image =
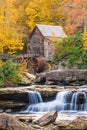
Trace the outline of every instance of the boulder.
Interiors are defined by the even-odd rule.
[[[53,111],[49,112],[44,115],[39,119],[35,121],[34,120],[34,124],[37,124],[41,126],[44,126],[49,124],[55,122],[56,119],[58,115],[57,116],[57,111]]]
[[[27,76],[26,78],[25,74],[24,76],[21,76],[21,79],[19,83],[21,85],[26,85],[27,86],[33,84],[30,78],[29,80]]]
[[[0,130],[35,130],[35,129],[29,126],[28,126],[25,124],[17,120],[14,116],[4,113],[3,113],[1,114],[0,115]]]
[[[80,117],[70,123],[69,124],[66,128],[66,130],[68,129],[75,130],[80,130],[78,129],[82,130],[86,130],[87,128],[87,118],[83,117]]]
[[[39,84],[45,84],[46,80],[46,72],[42,73],[38,73],[36,74],[36,78],[35,82]]]
[[[59,128],[59,129],[70,130],[86,130],[87,128],[87,117],[78,117],[78,118],[72,121],[63,121],[63,120],[58,122],[57,124]]]
[[[78,85],[87,83],[87,70],[72,69],[67,69],[63,70],[53,70],[46,73],[46,84],[57,84],[60,85],[58,84],[67,85]]]
[[[26,71],[25,75],[28,79],[35,80],[36,78],[36,76],[27,72]]]
[[[34,84],[36,77],[36,76],[27,72],[24,72],[22,76],[21,75],[21,79],[19,83],[21,85],[29,85]]]

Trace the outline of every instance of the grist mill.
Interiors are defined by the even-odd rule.
[[[36,25],[32,31],[29,37],[30,40],[27,46],[27,53],[22,55],[23,54],[19,55],[18,55],[14,57],[15,56],[11,56],[7,54],[0,54],[0,59],[5,60],[9,59],[10,57],[14,62],[18,63],[22,63],[24,59],[27,63],[27,66],[30,71],[38,72],[42,72],[44,70],[45,62],[53,61],[52,60],[53,53],[54,47],[50,44],[52,43],[54,39],[53,37],[55,36],[55,38],[60,39],[64,37],[68,37],[67,36],[64,31],[62,27],[63,26],[58,26],[46,25],[36,24]]]
[[[64,37],[68,37],[67,36],[63,30],[64,29],[60,26],[45,25],[37,24],[36,24],[36,25],[30,35],[30,42],[28,44],[27,49],[27,53],[30,57],[28,61],[28,67],[31,67],[29,66],[33,67],[36,72],[40,72],[43,71],[44,67],[44,61],[50,61],[52,60],[53,50],[53,46],[51,45],[53,38],[51,38],[55,35],[56,38],[60,39]]]

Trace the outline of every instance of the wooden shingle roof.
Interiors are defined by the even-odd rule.
[[[36,27],[39,29],[43,36],[48,38],[52,37],[52,34],[55,34],[55,36],[60,38],[64,37],[68,37],[67,36],[64,31],[62,27],[63,26],[56,26],[48,25],[36,24]]]

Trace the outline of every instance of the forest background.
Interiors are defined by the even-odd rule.
[[[27,53],[27,45],[29,41],[29,35],[33,29],[35,25],[35,24],[39,24],[54,25],[62,26],[68,37],[58,41],[55,41],[55,36],[52,38],[54,39],[53,46],[55,47],[54,56],[54,61],[57,62],[62,62],[70,68],[75,65],[76,66],[81,69],[87,69],[87,13],[87,1],[85,0],[0,0],[0,53],[6,53],[14,55],[16,54]],[[4,86],[8,84],[12,85],[18,83],[21,77],[21,70],[19,74],[19,71],[17,65],[16,65],[10,61],[5,62],[7,63],[2,63],[0,60],[0,86]]]
[[[87,8],[87,1],[85,0],[43,0],[4,0],[0,0],[0,52],[9,53],[11,54],[20,53],[20,51],[18,51],[23,49],[22,53],[26,53],[26,46],[29,41],[29,35],[33,28],[34,28],[35,24],[43,24],[56,25],[60,25],[64,27],[64,29],[68,36],[76,32],[87,32],[86,31],[87,15],[86,16]],[[85,34],[84,33],[85,37],[84,39],[86,39],[85,41],[85,43],[87,39],[87,37],[86,33]],[[85,50],[86,48],[87,50],[87,43],[84,44],[84,45]]]

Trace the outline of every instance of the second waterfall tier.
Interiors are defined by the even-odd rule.
[[[63,91],[57,93],[57,94],[54,100],[47,102],[43,102],[43,100],[40,93],[39,92],[35,92],[31,91],[28,93],[29,103],[30,103],[26,110],[25,111],[30,113],[37,112],[48,112],[54,110],[61,111],[65,110],[70,111],[87,111],[87,93],[85,92],[78,92],[80,91],[75,92],[63,90]]]

